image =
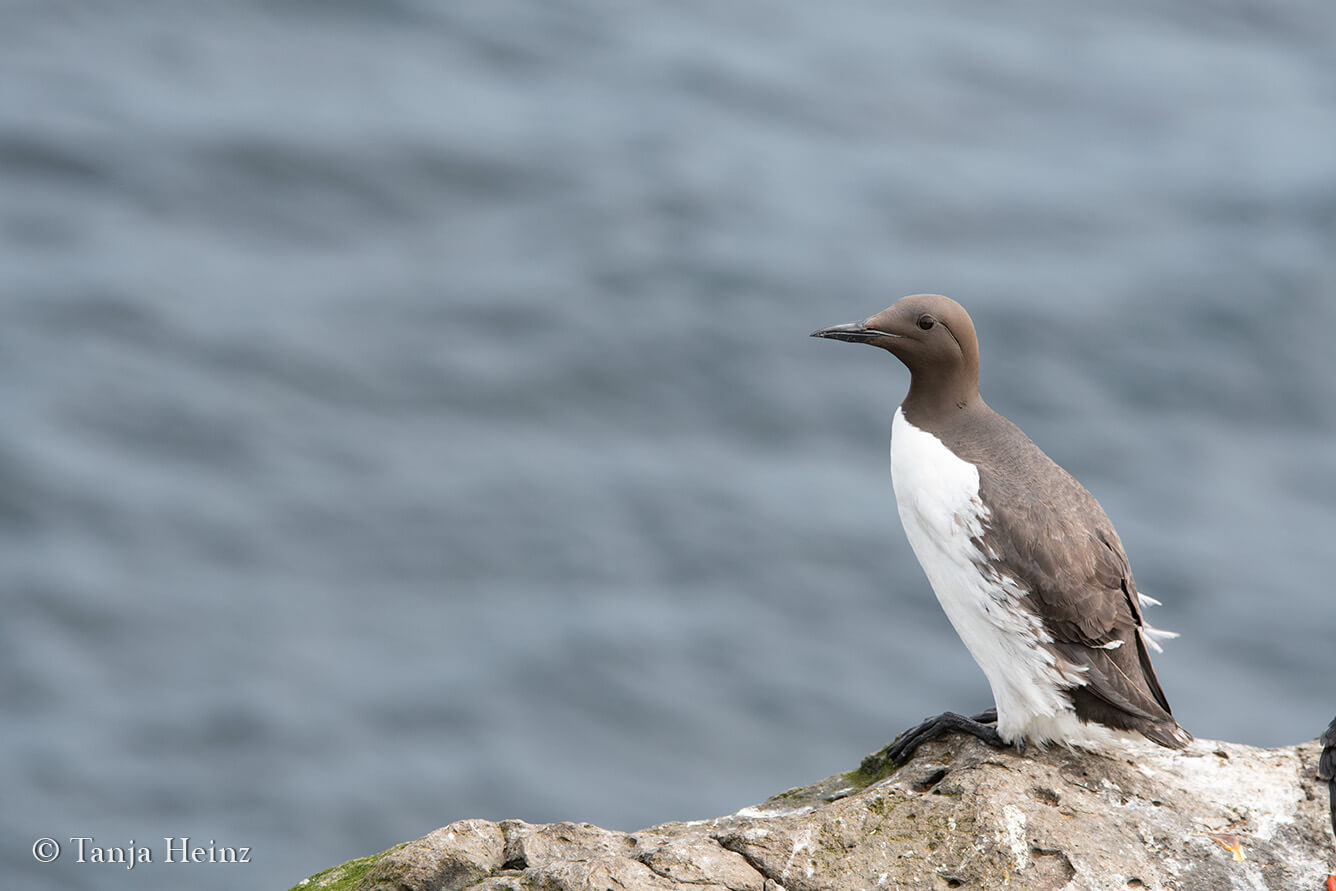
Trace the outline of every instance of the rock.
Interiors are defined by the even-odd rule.
[[[1142,889],[1320,889],[1335,861],[1326,790],[1315,774],[1321,747],[1318,742],[1269,750],[1199,739],[1179,753],[1148,744],[1129,747],[1119,758],[1057,748],[1020,754],[988,748],[972,738],[955,735],[922,747],[911,762],[896,771],[875,754],[857,770],[779,794],[761,805],[713,820],[665,824],[634,833],[613,832],[587,824],[461,821],[378,856],[348,863],[301,883],[295,890],[446,891],[669,889],[676,891],[803,891],[880,888]]]
[[[420,839],[387,852],[372,865],[358,887],[376,891],[399,891],[403,888],[463,888],[482,880],[504,866],[509,849],[508,840],[500,826],[486,820],[463,820],[437,830]]]

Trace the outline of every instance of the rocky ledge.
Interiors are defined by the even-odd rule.
[[[1318,742],[1269,750],[1199,739],[1183,752],[1171,752],[1146,743],[1116,758],[1057,748],[1018,754],[988,748],[970,737],[953,736],[922,747],[911,762],[896,770],[879,754],[868,757],[859,769],[776,795],[761,805],[715,819],[661,825],[629,834],[587,824],[463,820],[380,854],[334,867],[297,885],[292,891],[377,891],[674,889],[678,891],[805,891],[809,889],[1160,889],[1323,889],[1335,862],[1326,783],[1317,779]]]

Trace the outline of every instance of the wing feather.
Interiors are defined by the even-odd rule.
[[[990,511],[977,544],[1025,593],[1028,606],[1040,617],[1055,654],[1079,672],[1084,684],[1073,698],[1080,716],[1140,732],[1167,745],[1182,746],[1190,737],[1177,726],[1149,659],[1139,593],[1120,539],[1097,500],[1007,420],[992,413],[1004,427],[987,440],[1004,445],[980,463],[980,492]]]

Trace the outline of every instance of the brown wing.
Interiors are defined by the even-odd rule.
[[[1009,443],[981,469],[980,490],[991,511],[979,543],[982,550],[1027,592],[1028,605],[1038,614],[1052,639],[1051,650],[1082,673],[1085,684],[1070,691],[1078,716],[1113,727],[1134,730],[1163,745],[1179,748],[1192,738],[1176,724],[1151,664],[1143,636],[1139,596],[1122,544],[1100,505],[1078,482],[1054,463],[1008,421],[994,414],[1007,428]]]

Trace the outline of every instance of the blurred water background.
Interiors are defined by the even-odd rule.
[[[948,626],[902,536],[890,489],[886,439],[908,374],[880,351],[807,339],[811,329],[867,316],[908,292],[947,292],[971,309],[983,341],[983,394],[1096,493],[1120,529],[1157,624],[1184,633],[1156,662],[1176,715],[1195,734],[1271,747],[1311,738],[1331,720],[1336,402],[1336,6],[1227,0],[1198,4],[939,3],[549,0],[171,3],[12,2],[0,6],[0,749],[4,872],[12,888],[284,888],[308,874],[467,817],[588,820],[619,829],[719,814],[848,767],[926,713],[988,705],[987,686]],[[39,835],[163,849],[164,836],[253,848],[250,866],[36,864],[29,849]]]

